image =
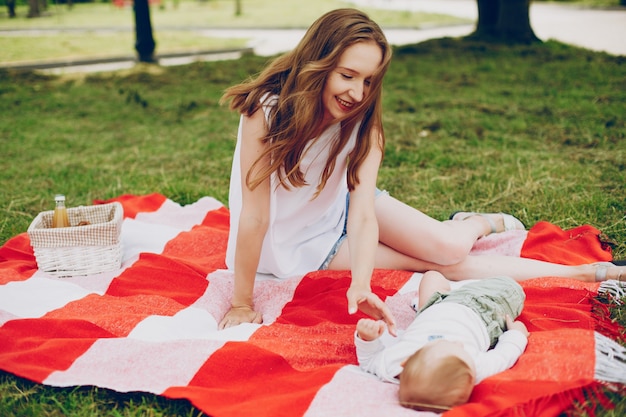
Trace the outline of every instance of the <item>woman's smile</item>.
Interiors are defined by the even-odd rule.
[[[336,99],[339,105],[342,109],[343,110],[347,112],[347,111],[351,110],[354,105],[355,104],[344,100],[339,97],[336,97]]]

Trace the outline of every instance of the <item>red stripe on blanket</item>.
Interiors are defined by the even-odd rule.
[[[456,408],[442,415],[446,417],[478,416],[483,417],[508,417],[515,416],[524,417],[528,416],[555,417],[564,415],[563,411],[571,408],[573,401],[585,401],[583,393],[590,388],[595,394],[592,398],[602,394],[596,389],[601,385],[594,381],[561,381],[557,383],[553,381],[529,380],[519,380],[512,383],[504,383],[493,381],[479,385],[475,388],[469,403],[461,407]],[[481,398],[476,402],[474,398]]]
[[[102,204],[114,202],[116,201],[122,204],[124,211],[124,216],[127,218],[135,218],[138,213],[143,212],[150,212],[157,211],[167,199],[165,196],[157,193],[142,196],[130,195],[124,195],[108,200],[94,200],[94,204]]]
[[[51,312],[45,315],[45,319],[68,320],[78,317],[103,329],[117,337],[125,337],[134,329],[136,325],[146,318],[152,315],[171,316],[181,310],[184,306],[167,297],[141,294],[121,297],[105,296],[90,294],[83,298],[69,303],[62,308]]]
[[[541,331],[532,333],[526,350],[514,367],[493,378],[494,381],[552,381],[560,383],[566,381],[583,381],[587,383],[593,380],[595,368],[595,345],[593,332],[588,329],[570,328],[548,331]]]
[[[175,300],[186,306],[191,304],[204,293],[208,285],[207,274],[220,268],[225,268],[224,257],[228,236],[228,211],[224,208],[208,212],[203,221],[204,226],[197,226],[188,232],[182,232],[166,244],[162,255],[146,253],[141,254],[139,260],[114,280],[107,291],[108,295],[125,296],[136,294],[161,295]]]
[[[576,280],[560,278],[540,278],[521,282],[527,297],[523,312],[520,318],[527,326],[530,332],[571,328],[594,330],[597,324],[591,313],[593,298],[597,293],[599,283],[587,283]]]
[[[299,370],[309,370],[332,364],[357,364],[353,342],[353,334],[357,320],[365,315],[361,313],[352,315],[348,314],[346,292],[350,284],[350,273],[346,271],[317,271],[308,274],[302,279],[296,290],[292,301],[285,306],[281,314],[272,325],[262,327],[251,336],[250,342],[273,352],[279,353],[290,365]],[[403,271],[376,270],[372,277],[372,290],[382,299],[392,295],[411,277],[411,273]]]
[[[522,247],[521,256],[529,258],[570,265],[576,265],[600,261],[612,261],[611,249],[600,241],[600,231],[593,226],[585,225],[568,230],[564,230],[557,226],[546,222],[539,222],[530,229]]]
[[[225,232],[227,237],[230,227],[230,212],[226,207],[222,207],[219,209],[208,212],[203,221],[201,225],[209,227],[213,229]],[[225,246],[224,249],[225,252]]]
[[[63,320],[41,318],[39,319],[27,319],[8,321],[0,329],[0,368],[4,370],[37,382],[42,383],[48,375],[57,370],[65,370],[99,338],[111,338],[112,334],[94,324],[79,319]]]
[[[221,209],[210,211],[204,219],[201,226],[196,226],[189,232],[182,233],[166,245],[163,253],[168,256],[175,258],[188,265],[206,274],[218,269],[225,269],[226,267],[224,256],[226,249],[228,240],[229,220],[229,212],[224,206]]]
[[[13,281],[22,281],[31,277],[37,270],[37,263],[27,233],[23,233],[8,240],[0,249],[0,285]]]
[[[351,336],[355,320],[348,315],[345,295],[349,284],[349,274],[345,272],[318,271],[306,275],[299,284],[294,294],[292,301],[286,304],[276,322],[269,326],[263,326],[252,335],[249,341],[265,349],[279,354],[294,368],[300,370],[308,370],[331,364],[343,364],[352,362],[354,355]]]
[[[148,253],[143,253],[137,262],[112,281],[107,291],[107,295],[122,297],[145,295],[152,296],[160,296],[174,300],[184,306],[190,305],[202,295],[208,285],[205,272],[200,269],[166,256]]]
[[[331,365],[338,365],[355,364],[355,351],[353,345],[353,339],[354,325],[339,325],[334,323],[320,322],[316,325],[304,326],[282,323],[275,323],[269,326],[265,326],[256,331],[249,341],[262,348],[280,355],[294,368],[300,371],[308,371]]]
[[[350,271],[316,271],[308,274],[301,280],[291,302],[287,304],[277,322],[289,323],[301,326],[308,326],[323,322],[335,322],[333,323],[355,325],[359,315],[348,315],[347,306],[346,292],[350,284]],[[411,277],[412,273],[404,271],[375,270],[371,279],[372,290],[383,300],[397,292]],[[309,314],[305,316],[299,313],[306,310]]]
[[[206,411],[213,417],[247,417],[256,415],[271,416],[303,416],[320,388],[330,381],[340,367],[336,366],[321,367],[309,372],[296,371],[282,356],[247,343],[230,342],[213,354],[186,387],[174,387],[165,391],[163,395],[172,398],[186,398],[199,408]]]

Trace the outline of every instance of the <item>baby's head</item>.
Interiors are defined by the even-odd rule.
[[[473,359],[463,348],[461,343],[440,339],[427,344],[408,358],[400,375],[399,398],[401,405],[418,410],[441,411],[466,403],[469,399],[475,383],[475,368]]]

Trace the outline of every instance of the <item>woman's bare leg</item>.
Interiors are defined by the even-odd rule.
[[[540,277],[557,277],[570,278],[588,282],[595,282],[597,266],[592,264],[572,266],[558,264],[526,258],[510,256],[490,255],[482,255],[478,256],[469,256],[459,264],[437,268],[443,275],[452,280],[475,279],[497,276],[508,276],[518,281]],[[607,279],[617,275],[619,271],[615,268],[611,273],[607,275]]]
[[[380,243],[375,262],[375,267],[381,269],[405,270],[419,272],[425,272],[429,270],[438,271],[448,279],[455,281],[470,279],[480,279],[498,276],[508,276],[518,281],[541,277],[558,277],[575,279],[588,282],[594,282],[598,265],[592,264],[569,266],[525,258],[510,256],[490,255],[468,256],[462,261],[453,265],[441,265],[410,257]],[[345,240],[328,269],[350,269],[349,244]],[[606,279],[626,280],[626,266],[610,266],[606,272]]]
[[[532,278],[549,276],[569,278],[590,282],[595,281],[598,265],[594,264],[570,266],[511,256],[490,255],[470,256],[469,254],[477,239],[491,232],[491,223],[481,216],[473,216],[463,220],[438,221],[390,196],[384,194],[377,197],[375,205],[379,228],[379,246],[376,254],[375,267],[381,269],[406,270],[420,272],[431,270],[438,271],[450,280],[479,279],[497,276],[508,276],[519,281]],[[329,267],[331,269],[350,269],[350,261],[348,244],[345,240]],[[613,266],[606,269],[606,279],[626,280],[626,266]],[[503,227],[503,217],[495,214],[491,219],[500,231]]]
[[[464,220],[454,220],[438,221],[388,195],[379,195],[376,200],[375,206],[379,229],[379,241],[399,252],[415,258],[442,265],[451,265],[462,261],[469,253],[476,241],[481,237],[491,233],[492,227],[490,222],[482,216],[472,216]],[[504,223],[501,215],[496,215],[490,218],[498,230],[504,230]]]

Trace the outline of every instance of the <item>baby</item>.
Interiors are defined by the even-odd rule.
[[[529,333],[525,325],[516,319],[522,311],[525,295],[520,285],[509,277],[490,278],[468,283],[452,291],[448,280],[441,274],[435,271],[428,271],[423,275],[418,294],[418,314],[396,343],[386,347],[380,339],[385,329],[385,322],[362,318],[356,325],[355,344],[359,363],[362,369],[376,375],[383,381],[399,383],[399,398],[401,405],[418,410],[441,412],[465,403],[469,400],[474,386],[487,377],[512,367],[525,350]]]

